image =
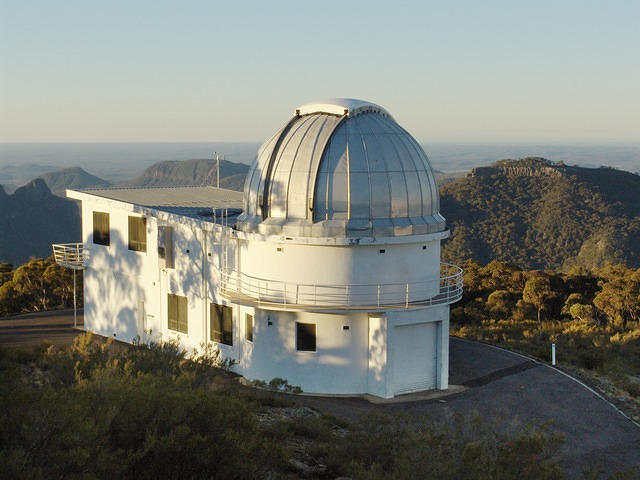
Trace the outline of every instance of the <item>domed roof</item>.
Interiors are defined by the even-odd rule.
[[[439,213],[438,189],[429,160],[417,141],[394,120],[386,110],[375,104],[353,99],[333,99],[301,106],[295,110],[295,116],[279,131],[262,145],[246,179],[244,193],[245,209],[238,221],[237,228],[244,231],[314,237],[342,236],[355,237],[413,235],[445,230],[445,220]]]

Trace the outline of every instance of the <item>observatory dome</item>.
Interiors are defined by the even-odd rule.
[[[281,129],[261,146],[246,179],[244,191],[244,210],[237,223],[238,230],[269,235],[280,234],[313,237],[352,237],[413,235],[437,232],[445,229],[445,220],[439,213],[439,200],[437,184],[428,158],[416,140],[394,120],[386,110],[376,104],[354,99],[333,99],[305,105],[296,109],[294,117]]]

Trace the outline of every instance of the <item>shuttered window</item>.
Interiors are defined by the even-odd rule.
[[[210,337],[212,341],[232,346],[233,344],[233,312],[232,307],[228,306],[211,303],[210,306]]]
[[[128,216],[128,246],[129,250],[143,252],[147,252],[147,242],[146,219],[145,217],[140,217]]]
[[[246,340],[252,342],[253,342],[253,329],[254,319],[253,315],[249,314],[245,314],[245,324]]]
[[[188,306],[187,297],[172,294],[168,294],[168,328],[171,330],[187,334],[188,332]]]
[[[110,234],[109,215],[108,213],[93,211],[93,243],[96,244],[108,246],[110,245]]]
[[[296,347],[298,351],[316,351],[316,325],[308,323],[302,323],[296,322]]]

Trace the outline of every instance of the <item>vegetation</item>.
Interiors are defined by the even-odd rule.
[[[32,259],[14,270],[11,264],[0,264],[0,316],[29,312],[49,310],[57,308],[67,308],[73,306],[73,272],[57,265],[50,256],[49,258]],[[77,275],[77,305],[82,306],[82,275]]]
[[[353,424],[318,413],[307,407],[295,407],[291,400],[268,392],[242,387],[223,369],[218,357],[210,351],[187,360],[176,343],[144,344],[134,348],[96,340],[88,334],[78,337],[71,347],[56,348],[44,345],[31,352],[0,349],[0,403],[0,470],[5,478],[263,478],[334,478],[345,474],[355,478],[416,478],[432,471],[434,478],[557,479],[563,474],[554,456],[563,439],[544,430],[526,430],[514,435],[503,435],[477,418],[458,417],[447,427],[424,420],[398,419],[376,414]]]
[[[526,158],[521,160],[502,160],[492,166],[474,169],[471,176],[441,186],[441,211],[451,226],[453,234],[451,240],[444,245],[443,253],[446,258],[457,262],[472,259],[484,264],[493,260],[510,262],[529,269],[551,268],[567,270],[574,266],[581,266],[586,268],[601,267],[609,263],[621,263],[640,268],[640,176],[611,168],[590,168],[572,167],[539,158]]]
[[[550,360],[551,342],[556,344],[560,365],[578,368],[593,381],[604,382],[606,392],[626,399],[633,415],[640,419],[640,269],[632,269],[621,265],[604,267],[590,271],[577,267],[565,273],[549,271],[525,271],[511,264],[494,261],[483,267],[474,262],[465,262],[465,291],[463,300],[451,310],[452,334],[467,338],[484,341],[530,354],[546,361]]]

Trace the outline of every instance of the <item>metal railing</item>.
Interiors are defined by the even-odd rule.
[[[229,300],[254,304],[266,307],[271,306],[289,309],[352,310],[382,310],[390,308],[421,308],[431,306],[451,304],[461,299],[463,290],[463,270],[455,265],[442,263],[439,278],[422,282],[375,284],[323,285],[315,284],[301,284],[253,277],[234,270],[219,271],[221,295]]]
[[[84,268],[88,260],[88,250],[84,248],[84,243],[68,243],[66,244],[53,244],[52,247],[55,262],[64,267],[76,270],[80,270]]]
[[[76,279],[76,270],[83,270],[88,260],[88,250],[85,249],[83,243],[69,243],[65,244],[52,244],[53,254],[55,262],[63,267],[73,269],[73,297],[74,319],[74,328],[77,328],[77,302]]]

